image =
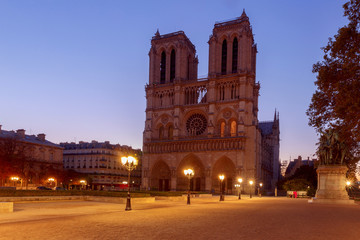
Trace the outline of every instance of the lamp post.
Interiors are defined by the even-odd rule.
[[[219,175],[220,183],[220,200],[218,201],[224,201],[223,191],[222,187],[223,183],[222,185],[224,179],[224,175]]]
[[[16,187],[16,183],[19,179],[19,177],[12,177],[10,178],[13,182],[14,187]]]
[[[239,194],[238,198],[240,201],[241,197],[241,184],[243,180],[241,179],[243,178],[238,178],[239,186]]]
[[[189,181],[188,182],[188,191],[187,200],[187,204],[190,205],[190,184],[191,180],[194,175],[194,171],[191,169],[186,169],[188,170],[184,170],[184,173],[187,178],[188,176]]]
[[[84,185],[85,187],[87,182],[85,181],[87,180],[81,180],[79,181],[82,186],[82,189],[84,189]]]
[[[349,181],[346,182],[347,187],[349,187],[351,184],[351,182]]]
[[[131,171],[135,169],[138,164],[138,160],[135,158],[131,156],[127,156],[129,157],[121,157],[121,162],[124,167],[128,170],[128,190],[126,206],[125,210],[127,211],[131,210],[131,205],[130,188],[130,177]]]
[[[260,198],[261,196],[261,189],[263,185],[261,182],[259,185],[258,194]]]
[[[252,184],[255,183],[251,180],[249,181],[250,187],[250,198],[252,198]]]
[[[56,187],[56,183],[54,182],[56,182],[55,178],[51,177],[49,178],[48,179],[48,183],[49,181],[51,188],[52,186],[52,184],[55,183],[55,187]]]

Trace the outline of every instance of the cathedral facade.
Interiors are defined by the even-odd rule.
[[[261,181],[268,190],[273,189],[278,177],[279,159],[279,122],[276,114],[270,131],[264,133],[261,129],[258,119],[258,99],[260,86],[256,79],[256,58],[257,50],[249,20],[244,11],[241,17],[228,21],[216,23],[209,41],[209,64],[208,77],[199,79],[197,75],[197,68],[198,62],[195,47],[187,37],[183,31],[162,35],[157,31],[151,41],[149,78],[149,82],[146,86],[146,116],[143,143],[142,188],[162,191],[183,190],[188,189],[188,179],[184,174],[184,170],[190,168],[195,172],[190,184],[192,191],[218,192],[220,188],[219,174],[223,174],[225,178],[222,184],[227,193],[234,193],[238,178],[243,178],[242,191],[249,192],[251,188],[248,183],[251,179],[258,185]]]

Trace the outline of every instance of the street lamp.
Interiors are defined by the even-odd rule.
[[[239,186],[239,194],[238,198],[240,201],[241,197],[241,184],[243,180],[241,179],[243,178],[238,178]]]
[[[259,185],[258,194],[260,198],[261,196],[261,189],[263,185],[261,182]]]
[[[222,185],[224,179],[224,175],[219,175],[220,183],[220,200],[218,201],[224,201],[223,191],[222,187],[223,183]]]
[[[16,187],[16,183],[19,179],[19,177],[12,177],[10,178],[13,182],[14,187]]]
[[[188,177],[189,180],[188,183],[189,181],[188,186],[188,191],[187,200],[187,204],[190,205],[190,182],[194,175],[194,171],[191,169],[186,169],[188,170],[184,170],[184,173],[186,177]]]
[[[131,206],[130,189],[130,177],[131,171],[135,169],[138,164],[138,160],[135,158],[131,156],[127,156],[129,157],[121,157],[121,162],[124,167],[128,170],[128,192],[127,196],[126,209],[124,210],[128,211],[131,210]]]
[[[249,181],[250,187],[250,198],[252,198],[252,184],[255,183],[251,180]]]
[[[79,181],[82,186],[82,189],[84,189],[84,187],[86,184],[87,183],[86,180],[81,180]]]
[[[55,178],[52,177],[48,178],[48,181],[50,183],[50,186],[52,186],[52,183],[57,182],[55,181]],[[55,184],[55,185],[57,185]],[[56,187],[56,186],[55,187]]]

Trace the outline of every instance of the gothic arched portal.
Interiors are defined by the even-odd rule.
[[[169,167],[164,161],[160,160],[155,164],[154,165],[151,172],[151,181],[150,185],[151,189],[154,189],[160,191],[169,191],[170,189],[171,172]]]
[[[189,185],[189,181],[187,177],[184,175],[184,170],[189,168],[193,169],[195,173],[193,178],[191,179],[190,184],[190,189],[193,191],[204,191],[205,189],[205,174],[204,167],[201,161],[196,155],[192,154],[186,156],[180,163],[177,168],[177,190],[187,190]]]
[[[220,192],[220,184],[219,175],[223,175],[226,177],[223,181],[223,186],[225,190],[224,192],[228,194],[232,194],[233,184],[234,186],[235,180],[234,182],[236,175],[235,166],[233,162],[228,158],[227,157],[223,157],[219,159],[218,159],[214,165],[213,167],[212,174],[212,189],[216,192]]]

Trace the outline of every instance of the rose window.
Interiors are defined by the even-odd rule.
[[[200,114],[196,113],[198,114],[194,114],[189,117],[186,123],[186,128],[189,134],[192,135],[200,135],[204,133],[207,127],[207,121],[204,115]]]

